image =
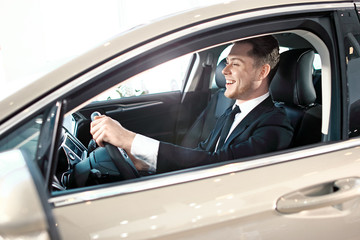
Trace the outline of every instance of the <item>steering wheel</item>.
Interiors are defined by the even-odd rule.
[[[140,176],[139,172],[138,171],[135,167],[133,163],[127,154],[125,150],[118,148],[111,144],[105,142],[104,144],[105,148],[109,154],[110,157],[112,161],[121,175],[124,179],[128,179],[139,178]],[[93,112],[91,115],[91,120],[93,121],[95,116],[100,116],[100,112]]]
[[[112,161],[124,179],[129,179],[138,178],[141,176],[140,175],[134,165],[130,158],[128,156],[125,150],[118,148],[113,145],[108,143],[104,143],[104,145],[106,149],[109,154]]]

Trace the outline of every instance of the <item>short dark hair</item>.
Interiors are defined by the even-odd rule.
[[[279,49],[279,45],[277,39],[271,35],[256,37],[238,41],[234,44],[242,44],[247,43],[252,45],[252,50],[247,54],[255,59],[255,63],[258,67],[265,64],[269,64],[271,69],[268,75],[269,83],[271,82],[277,70],[280,58]]]

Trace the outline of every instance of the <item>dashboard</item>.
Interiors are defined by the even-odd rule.
[[[87,148],[78,140],[71,134],[70,133],[65,131],[65,132],[62,138],[62,142],[60,146],[65,153],[67,160],[70,165],[74,165],[81,161],[83,159],[87,157]]]
[[[63,133],[61,139],[61,143],[60,148],[62,148],[65,153],[67,159],[69,164],[72,165],[76,164],[82,160],[83,159],[87,157],[87,148],[75,137],[76,135],[77,127],[77,123],[73,115],[69,115],[64,118],[63,125]]]
[[[54,177],[53,184],[53,188],[56,190],[66,190],[69,186],[70,178],[73,171],[75,165],[88,157],[88,153],[87,149],[76,137],[77,123],[73,115],[69,115],[64,118],[60,144],[58,148],[58,164],[56,172]]]

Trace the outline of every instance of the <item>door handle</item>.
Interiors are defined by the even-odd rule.
[[[329,182],[324,184],[317,185],[294,192],[283,196],[279,198],[276,204],[276,210],[281,213],[289,214],[293,213],[297,213],[301,211],[315,209],[323,207],[337,205],[360,196],[360,178],[352,177],[338,180],[333,182]]]

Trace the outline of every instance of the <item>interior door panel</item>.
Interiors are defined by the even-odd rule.
[[[97,111],[110,117],[118,121],[126,128],[135,132],[163,141],[173,142],[175,129],[181,97],[181,92],[177,91],[164,93],[143,95],[135,97],[122,98],[117,100],[111,100],[92,103],[88,106],[80,110],[80,113],[87,119],[79,126],[78,137],[87,135],[86,139],[81,139],[81,141],[86,142],[91,139],[90,133],[89,132],[90,116],[92,112]]]

